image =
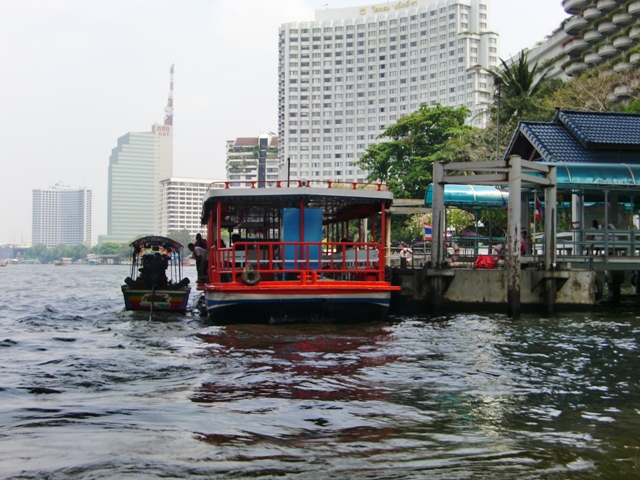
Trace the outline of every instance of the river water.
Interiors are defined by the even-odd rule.
[[[156,315],[152,322],[145,313],[124,312],[119,287],[129,268],[125,266],[91,266],[11,265],[0,270],[0,477],[24,479],[165,478],[457,479],[470,478],[538,479],[640,478],[640,390],[638,385],[640,320],[637,312],[620,310],[542,318],[531,315],[516,321],[494,314],[394,317],[387,323],[368,323],[362,319],[355,325],[209,326],[197,313]]]

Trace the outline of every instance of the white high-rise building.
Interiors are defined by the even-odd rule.
[[[166,236],[172,232],[187,229],[192,237],[199,233],[206,234],[206,226],[201,225],[202,206],[205,194],[209,186],[215,180],[211,179],[181,178],[174,177],[160,181],[160,235]]]
[[[158,234],[161,229],[161,188],[160,181],[171,177],[173,172],[173,86],[174,64],[170,70],[170,89],[165,113],[164,124],[153,124],[150,132],[130,132],[119,138],[117,147],[113,149],[109,161],[108,190],[107,235],[99,235],[99,242],[129,242],[142,235]]]
[[[133,241],[137,236],[157,234],[160,230],[160,181],[172,176],[173,152],[173,126],[154,124],[150,132],[130,132],[119,138],[117,147],[113,149],[109,161],[107,235],[100,235],[100,244],[107,241],[121,243]]]
[[[479,127],[484,125],[483,111],[492,87],[491,75],[486,70],[499,64],[499,36],[490,30],[489,0],[408,0],[368,6],[316,11],[315,21],[288,23],[281,26],[279,33],[279,156],[282,177],[289,157],[291,179],[362,181],[368,173],[355,167],[354,163],[376,139],[380,132],[403,116],[417,110],[422,103],[429,105],[466,106],[472,111],[468,122]]]
[[[47,247],[54,247],[60,244],[64,244],[72,246],[82,243],[91,244],[92,194],[91,190],[84,188],[72,189],[70,186],[59,183],[48,189],[33,189],[32,239],[32,246],[41,244]]]

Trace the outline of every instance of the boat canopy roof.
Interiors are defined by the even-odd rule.
[[[176,241],[172,239],[166,237],[160,236],[147,236],[134,240],[130,245],[134,250],[139,251],[146,248],[160,247],[172,253],[175,252],[179,252],[183,247],[183,245]]]
[[[217,200],[223,200],[223,215],[226,219],[256,217],[285,208],[300,208],[301,200],[306,208],[323,208],[324,224],[335,222],[368,217],[384,208],[389,208],[393,200],[393,195],[385,184],[361,184],[357,183],[285,181],[289,186],[266,188],[229,188],[229,182],[221,182],[222,186],[215,184],[205,194],[201,220],[205,225]]]

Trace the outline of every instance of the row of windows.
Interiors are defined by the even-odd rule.
[[[391,78],[411,74],[423,73],[429,71],[441,71],[441,76],[445,76],[444,72],[448,69],[453,71],[449,74],[462,73],[466,71],[464,57],[459,58],[421,66],[408,69],[408,73],[400,73],[397,71],[378,73],[370,73],[366,75],[366,79],[370,80],[389,79],[389,85],[394,85],[407,83],[407,79],[395,79]],[[320,78],[321,75],[330,75],[330,73],[322,74],[320,70],[312,71],[313,78],[308,78],[310,72],[306,70],[301,71],[293,70],[289,72],[289,86],[296,86],[299,79],[301,84],[313,84],[317,87],[324,83],[352,83],[355,77],[351,75],[336,77],[326,77]],[[365,73],[365,67],[359,67],[355,70],[352,68],[346,68],[346,73]],[[489,56],[489,64],[497,64],[498,58],[494,56]],[[478,57],[470,57],[470,63],[475,65],[478,61]],[[346,86],[345,90],[353,90],[354,86]],[[437,61],[439,57],[435,56],[429,60]],[[337,91],[342,90],[342,86],[336,86]],[[365,79],[365,75],[358,75],[359,78]],[[413,82],[417,81],[417,77],[410,79]],[[298,75],[305,78],[297,79]]]
[[[361,30],[365,30],[365,28],[374,29],[381,27],[408,23],[433,17],[438,15],[444,15],[448,13],[449,18],[454,15],[456,10],[460,10],[461,15],[468,15],[471,9],[468,5],[464,5],[455,4],[448,7],[444,7],[426,12],[396,19],[392,19],[375,22],[370,22],[367,24],[361,23],[357,25],[352,25],[318,28],[320,27],[308,28],[289,28],[289,34],[307,34],[311,33],[315,34],[326,33]],[[487,11],[487,5],[479,4],[479,11]]]
[[[332,53],[327,50],[339,50],[335,55],[336,57],[341,55],[343,49],[347,49],[346,54],[348,56],[353,55],[353,50],[348,50],[358,47],[381,45],[387,44],[387,39],[381,39],[378,41],[374,39],[366,41],[359,41],[354,44],[353,42],[344,44],[340,43],[335,44],[335,49],[332,44],[317,45],[307,46],[303,45],[299,47],[296,45],[290,45],[288,49],[288,53],[297,52],[304,52],[316,50],[321,50],[321,47],[324,47],[326,57],[330,57]],[[388,50],[393,51],[400,49],[405,49],[409,47],[416,47],[418,44],[418,33],[409,35],[409,39],[414,40],[408,43],[401,43],[398,45],[390,45]],[[390,37],[389,43],[408,41],[407,36],[400,36],[399,40],[395,37]],[[442,27],[438,29],[430,29],[429,34],[436,34],[439,32],[446,32],[446,28]],[[430,42],[426,39],[421,39],[419,45],[428,45],[434,42]],[[453,31],[449,33],[448,38],[455,38],[457,32]],[[282,47],[279,52],[281,58],[286,51]],[[386,46],[380,46],[380,52],[385,51]],[[465,23],[460,26],[464,29],[468,28]],[[420,36],[426,36],[428,32],[424,31]],[[481,28],[487,28],[486,24],[482,24]],[[453,24],[449,29],[454,30]]]

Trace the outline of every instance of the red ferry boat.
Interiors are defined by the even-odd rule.
[[[387,212],[394,197],[385,184],[306,181],[276,181],[267,183],[261,182],[243,182],[244,187],[232,188],[230,182],[214,182],[204,198],[202,223],[207,225],[209,239],[208,264],[199,279],[198,290],[203,291],[206,309],[211,319],[219,322],[254,321],[301,321],[319,319],[372,320],[388,316],[391,292],[401,289],[385,279],[385,261],[390,230],[390,217]],[[230,246],[223,242],[223,231],[230,234]]]

